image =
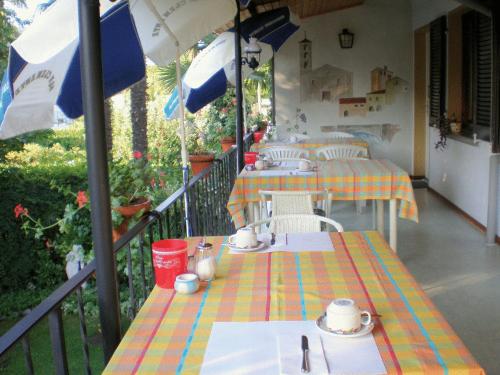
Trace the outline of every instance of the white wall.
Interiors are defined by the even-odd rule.
[[[295,124],[296,108],[302,108],[308,119],[307,132],[313,136],[320,136],[320,126],[339,125],[399,124],[401,128],[390,143],[386,142],[379,144],[371,145],[372,155],[377,158],[388,158],[410,172],[412,147],[411,104],[411,80],[412,28],[410,0],[366,0],[364,5],[302,20],[301,28],[280,50],[276,56],[276,82],[277,122],[279,133],[284,134],[286,127]],[[371,89],[371,70],[385,65],[398,76],[409,82],[409,89],[407,93],[398,97],[397,102],[378,113],[371,113],[366,117],[340,118],[338,112],[338,103],[310,102],[300,103],[299,70],[299,41],[304,39],[304,30],[312,43],[313,69],[328,64],[353,72],[353,97],[364,97]],[[343,50],[339,47],[338,34],[343,28],[347,28],[355,34],[354,47],[350,50]]]
[[[447,147],[444,151],[435,149],[434,145],[438,139],[438,131],[432,128],[430,133],[429,172],[429,186],[445,197],[480,223],[486,226],[487,216],[488,194],[489,162],[490,146],[488,142],[479,141],[478,145],[471,145],[452,139],[447,139]]]

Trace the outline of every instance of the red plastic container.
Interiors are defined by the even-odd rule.
[[[155,273],[156,283],[160,288],[170,289],[174,287],[176,277],[181,274],[186,273],[188,260],[187,249],[188,244],[185,240],[171,239],[166,239],[152,243],[153,262]]]
[[[265,133],[265,131],[256,131],[258,132],[254,132],[253,137],[254,137],[254,141],[255,143],[259,143],[262,139]]]
[[[254,165],[256,161],[258,156],[258,152],[245,152],[244,155],[244,161],[246,165]]]

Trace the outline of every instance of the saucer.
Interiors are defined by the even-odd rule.
[[[267,246],[265,242],[259,241],[257,241],[257,246],[253,247],[249,247],[243,248],[237,247],[235,244],[231,243],[228,242],[227,245],[232,250],[238,252],[253,252],[257,251],[262,250]]]
[[[351,333],[342,333],[338,331],[334,331],[328,328],[326,324],[326,313],[319,317],[316,321],[316,325],[320,331],[324,332],[333,336],[337,337],[354,338],[364,336],[368,334],[373,330],[374,326],[374,321],[367,325],[362,325],[359,331]]]

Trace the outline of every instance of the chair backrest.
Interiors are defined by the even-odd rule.
[[[291,141],[294,137],[295,139],[295,140],[299,141],[303,140],[307,140],[311,138],[309,135],[298,133],[293,133],[291,134],[290,135],[290,139]]]
[[[335,132],[328,133],[328,137],[331,138],[337,139],[342,138],[354,138],[355,136],[350,133],[337,131],[333,131]]]
[[[317,195],[321,195],[323,200],[324,198],[325,192],[321,191],[272,191],[260,190],[259,193],[261,197],[261,201],[264,203],[270,199],[272,203],[271,210],[273,215],[302,214],[314,214],[313,196]]]
[[[368,157],[366,148],[361,146],[353,145],[341,144],[336,145],[331,145],[319,148],[316,152],[317,158],[323,158],[327,160],[338,159],[342,159],[346,160],[353,159],[365,159]]]
[[[281,146],[276,146],[274,147],[269,147],[261,149],[260,152],[261,153],[271,157],[275,161],[298,160],[309,157],[309,152],[300,148]]]
[[[314,215],[304,215],[296,214],[294,215],[279,215],[248,225],[248,227],[255,228],[267,223],[270,223],[269,231],[276,234],[285,233],[298,233],[321,232],[321,223],[323,222],[333,227],[339,232],[343,232],[343,228],[341,224],[331,219],[322,216]]]

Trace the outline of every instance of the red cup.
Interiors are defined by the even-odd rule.
[[[181,274],[186,273],[188,260],[187,249],[188,245],[186,241],[177,239],[166,239],[152,243],[152,249],[153,263],[155,272],[156,284],[161,288],[169,289],[174,288],[174,285],[176,277]]]
[[[254,137],[254,141],[255,143],[259,143],[262,139],[265,134],[265,131],[256,131],[258,132],[254,132],[253,137]]]
[[[244,155],[244,161],[246,165],[254,165],[257,159],[258,153],[259,152],[245,152]]]

